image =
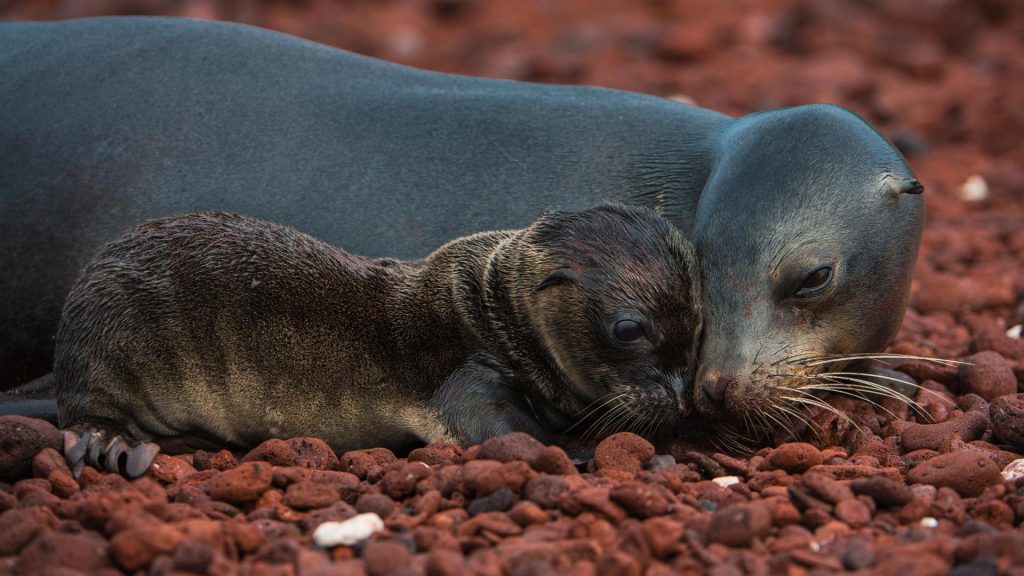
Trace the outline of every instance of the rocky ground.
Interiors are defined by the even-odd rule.
[[[0,574],[100,572],[302,574],[500,574],[569,573],[582,574],[832,574],[843,570],[885,574],[1024,574],[1024,394],[1024,266],[1024,4],[1013,0],[818,1],[814,0],[562,0],[369,0],[237,3],[202,0],[51,0],[0,3],[0,18],[58,18],[108,14],[166,14],[229,19],[275,28],[349,49],[431,69],[539,81],[587,83],[648,92],[738,114],[770,107],[820,101],[844,104],[871,120],[902,149],[926,186],[927,222],[909,310],[892,351],[970,361],[961,367],[905,361],[893,365],[919,382],[919,411],[879,398],[880,407],[841,398],[832,400],[857,426],[826,412],[799,439],[744,456],[659,446],[625,433],[603,440],[593,460],[576,465],[560,450],[514,435],[474,447],[430,446],[400,458],[381,448],[336,455],[316,439],[273,440],[246,454],[206,453],[161,457],[147,477],[133,482],[88,468],[76,481],[62,463],[60,437],[45,422],[0,418]]]

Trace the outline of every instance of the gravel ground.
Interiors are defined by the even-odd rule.
[[[604,439],[592,461],[576,465],[560,450],[514,434],[470,449],[433,445],[400,458],[381,448],[335,455],[318,439],[272,440],[246,454],[223,452],[161,457],[148,476],[135,482],[89,469],[76,481],[63,464],[58,433],[46,422],[0,417],[0,574],[100,572],[302,574],[544,574],[832,574],[843,570],[883,574],[1024,574],[1024,394],[1024,265],[1024,4],[1011,0],[804,1],[489,0],[230,2],[133,0],[0,3],[0,18],[54,18],[119,13],[154,13],[232,19],[278,29],[361,52],[436,70],[531,80],[599,84],[683,99],[731,113],[817,101],[842,103],[868,118],[901,147],[927,188],[927,221],[910,306],[892,351],[970,361],[969,368],[905,361],[892,366],[917,380],[920,411],[879,399],[883,409],[841,397],[832,400],[856,425],[826,412],[810,415],[815,424],[751,456],[717,454],[680,445],[655,447],[627,432]]]

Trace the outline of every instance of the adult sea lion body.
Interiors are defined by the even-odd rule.
[[[55,369],[61,427],[69,428],[65,451],[72,465],[93,464],[138,475],[145,471],[157,446],[147,441],[188,436],[247,448],[274,437],[317,436],[339,451],[380,446],[399,449],[437,440],[470,444],[511,431],[525,431],[541,438],[554,438],[585,415],[606,431],[629,429],[648,432],[672,430],[692,408],[692,385],[700,327],[699,271],[692,245],[650,209],[608,205],[577,212],[549,213],[527,229],[481,233],[449,242],[421,261],[373,260],[355,256],[286,227],[231,214],[207,213],[160,219],[138,226],[108,245],[85,269],[68,297],[57,336]]]
[[[194,210],[228,210],[274,220],[366,256],[418,257],[444,241],[481,230],[524,227],[548,208],[579,209],[607,199],[652,207],[695,241],[703,267],[707,321],[700,365],[707,413],[752,403],[727,391],[758,391],[760,369],[779,359],[879,350],[893,337],[902,317],[921,231],[923,208],[918,185],[899,153],[863,120],[840,108],[821,104],[733,117],[659,98],[592,87],[543,85],[438,74],[382,62],[280,34],[234,24],[152,18],[104,18],[49,24],[0,23],[0,234],[0,307],[0,377],[6,387],[47,372],[61,304],[79,269],[117,233],[145,219]]]

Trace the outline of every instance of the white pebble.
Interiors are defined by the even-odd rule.
[[[1002,471],[1002,476],[1004,480],[1012,482],[1024,476],[1024,458],[1011,461]]]
[[[989,194],[989,188],[987,182],[982,176],[976,174],[968,177],[958,190],[958,195],[962,200],[970,202],[975,202],[983,200],[987,198]]]
[[[376,532],[383,531],[385,527],[382,519],[376,513],[370,512],[357,515],[342,522],[329,521],[320,524],[313,533],[314,543],[323,548],[327,548],[342,545],[350,546],[369,537]]]
[[[938,520],[932,517],[923,517],[920,521],[920,525],[929,528],[936,528],[938,525]]]
[[[1006,331],[1006,335],[1010,337],[1016,339],[1021,339],[1022,335],[1022,330],[1024,327],[1020,323],[1010,328]]]
[[[712,482],[722,487],[727,487],[741,482],[741,479],[737,476],[723,476],[712,479]]]

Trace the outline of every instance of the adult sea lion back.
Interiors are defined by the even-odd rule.
[[[708,179],[717,166],[748,166],[751,176],[772,181],[779,210],[787,211],[790,189],[817,181],[833,195],[850,195],[853,187],[877,189],[880,181],[865,184],[862,173],[885,170],[898,183],[913,178],[896,151],[855,116],[832,106],[802,107],[737,119],[663,99],[601,88],[543,85],[440,74],[399,66],[244,25],[164,18],[104,18],[53,23],[0,23],[0,234],[0,367],[0,388],[46,374],[52,362],[52,343],[63,299],[82,266],[121,231],[148,218],[196,210],[230,210],[282,223],[367,256],[420,257],[451,238],[482,230],[524,227],[548,208],[580,209],[608,199],[654,207],[688,236],[699,227],[697,205],[709,192],[721,199],[743,193],[742,186],[718,187]],[[722,137],[739,123],[771,141],[777,123],[763,121],[795,114],[851,134],[851,159],[882,159],[878,166],[859,166],[848,179],[845,165],[808,162],[795,174],[792,164],[758,156],[751,166]],[[890,229],[899,254],[915,254],[920,231],[920,201],[903,198],[897,207],[900,229]],[[894,294],[893,315],[909,287],[910,269],[865,289]],[[708,222],[736,218],[772,218],[771,212],[754,215],[704,213],[703,234],[709,234]],[[789,154],[812,155],[816,152],[790,130],[779,137],[794,140]],[[863,214],[838,212],[828,226],[864,220]]]

